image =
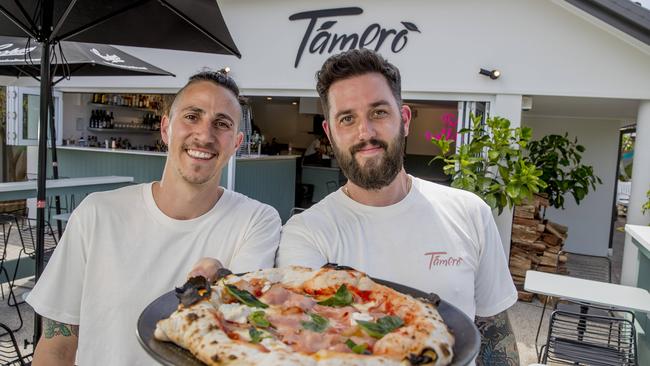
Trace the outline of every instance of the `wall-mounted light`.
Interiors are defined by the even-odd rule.
[[[295,101],[294,102],[293,100],[292,105],[296,105],[299,103]]]
[[[227,75],[231,70],[230,67],[227,66],[223,68],[218,71]]]
[[[499,78],[501,74],[501,73],[499,70],[495,69],[490,71],[490,70],[485,69],[481,68],[479,74],[483,75],[488,76],[493,80],[495,80]]]
[[[270,97],[266,97],[266,100],[270,101],[270,100],[274,99],[273,98],[269,96]]]

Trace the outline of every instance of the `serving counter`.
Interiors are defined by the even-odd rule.
[[[60,177],[79,177],[112,175],[133,177],[134,183],[150,182],[161,178],[167,153],[146,151],[97,148],[70,146],[62,146],[57,148]],[[270,205],[277,209],[284,223],[288,219],[290,210],[294,206],[295,194],[296,155],[257,156],[257,155],[239,157],[236,159],[235,182],[235,190],[250,197]],[[221,178],[221,185],[226,186],[226,170],[224,169]]]

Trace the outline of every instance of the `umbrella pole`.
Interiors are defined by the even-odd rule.
[[[40,114],[38,136],[38,165],[37,188],[37,233],[35,275],[35,281],[38,282],[44,266],[44,229],[46,188],[47,160],[47,135],[49,110],[48,105],[51,99],[52,79],[50,73],[50,50],[51,46],[50,33],[52,25],[53,11],[53,1],[44,1],[42,11],[42,20],[41,29],[45,34],[41,35],[40,39],[42,51],[41,57],[40,92]],[[35,313],[34,328],[34,346],[35,348],[42,332],[41,316]]]
[[[52,166],[52,179],[59,179],[58,170],[58,161],[56,147],[56,138],[55,117],[54,98],[55,97],[51,96],[49,106],[50,115],[49,116],[50,144],[51,148]],[[56,215],[61,214],[60,196],[56,195],[55,198],[55,211]],[[57,228],[60,239],[63,231],[62,226],[62,222],[59,220],[57,220]]]

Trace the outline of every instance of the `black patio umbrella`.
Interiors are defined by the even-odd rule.
[[[231,37],[215,0],[0,0],[0,12],[5,18],[0,17],[0,36],[28,36],[38,42],[42,50],[40,75],[41,87],[38,167],[36,273],[37,282],[43,267],[44,220],[47,143],[47,123],[50,112],[48,105],[51,98],[52,78],[50,60],[59,41],[74,41],[225,54],[241,56]],[[40,320],[35,318],[35,342],[41,335]]]
[[[57,54],[61,57],[52,62],[52,75],[59,78],[52,85],[72,76],[122,76],[155,75],[174,76],[173,74],[159,68],[109,45],[62,41],[57,46]],[[0,75],[19,77],[26,75],[38,79],[40,73],[41,49],[28,38],[0,36]],[[58,163],[55,140],[55,125],[52,110],[49,125],[51,141],[53,179],[58,179]],[[56,195],[55,202],[56,214],[60,214],[60,199]],[[56,221],[59,233],[63,230],[61,221]],[[49,103],[51,108],[54,103]]]
[[[175,76],[173,74],[148,63],[140,59],[109,45],[63,41],[57,45],[57,54],[59,58],[52,63],[52,76],[60,77],[53,84],[71,76],[127,76],[150,75]],[[0,75],[19,77],[26,76],[32,77],[38,80],[40,73],[41,55],[42,51],[39,44],[28,38],[20,37],[10,37],[0,36]]]

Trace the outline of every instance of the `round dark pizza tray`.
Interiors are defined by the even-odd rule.
[[[175,296],[174,291],[170,291],[155,300],[145,308],[138,320],[137,327],[137,334],[139,342],[146,352],[163,365],[174,366],[205,366],[202,362],[193,357],[191,353],[169,342],[162,342],[154,339],[154,330],[158,321],[167,317],[177,309],[178,300]],[[437,309],[455,337],[454,354],[452,365],[467,365],[476,357],[480,346],[480,336],[472,320],[459,309],[442,299]],[[382,280],[374,279],[378,283],[390,287],[399,292],[418,298],[426,299],[428,295],[421,291],[402,285]]]

